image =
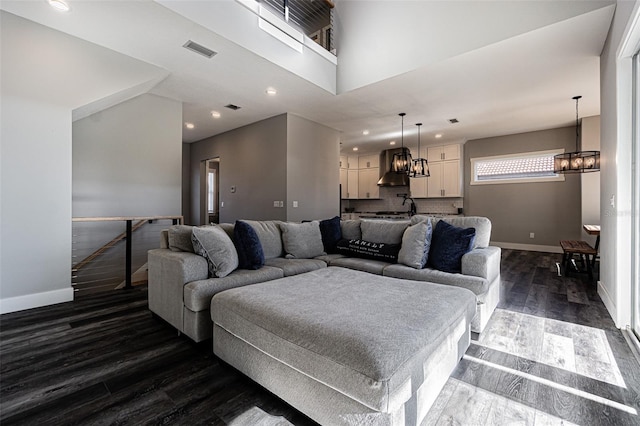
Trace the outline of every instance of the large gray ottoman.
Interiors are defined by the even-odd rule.
[[[463,288],[384,277],[348,269],[331,267],[298,275],[225,291],[214,296],[211,303],[213,326],[213,348],[215,354],[322,425],[416,425],[421,422],[452,371],[468,347],[470,338],[470,323],[475,314],[476,305],[475,294]]]

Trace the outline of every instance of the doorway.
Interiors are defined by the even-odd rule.
[[[200,219],[201,224],[210,224],[219,223],[219,191],[220,161],[219,157],[203,160],[201,167],[201,209]]]

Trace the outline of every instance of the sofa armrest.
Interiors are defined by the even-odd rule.
[[[501,251],[499,247],[490,246],[485,248],[477,248],[465,254],[462,258],[462,266],[461,270],[462,274],[480,277],[486,279],[490,282],[494,280],[500,273]]]
[[[196,254],[187,252],[175,252],[168,249],[156,249],[148,251],[148,299],[149,309],[181,331],[183,330],[184,286],[189,282],[208,278],[208,266],[205,258]]]

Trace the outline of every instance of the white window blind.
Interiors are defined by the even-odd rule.
[[[560,150],[554,150],[552,151],[542,151],[487,157],[471,158],[471,168],[472,172],[471,181],[471,185],[486,184],[509,183],[539,182],[546,181],[560,181],[564,180],[564,176],[553,173],[554,155],[564,152]]]

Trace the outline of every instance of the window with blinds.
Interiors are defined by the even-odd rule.
[[[563,181],[564,175],[553,173],[554,159],[554,155],[565,152],[562,150],[551,150],[487,157],[471,158],[471,185],[486,184],[513,183]]]

